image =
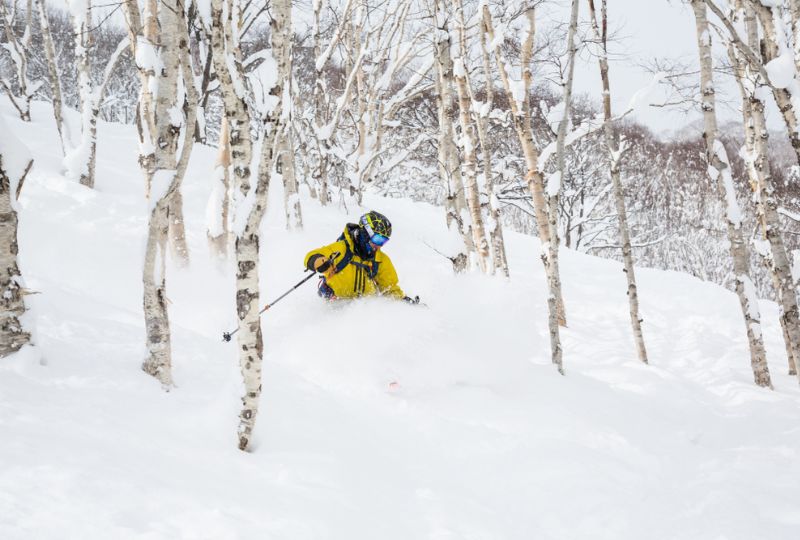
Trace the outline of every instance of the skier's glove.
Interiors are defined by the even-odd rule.
[[[316,268],[316,272],[320,273],[324,273],[330,269],[332,263],[332,259],[328,259]]]

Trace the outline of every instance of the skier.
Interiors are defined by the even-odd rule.
[[[383,215],[373,210],[361,216],[358,224],[348,223],[339,239],[335,243],[310,251],[305,258],[306,268],[321,274],[318,293],[321,297],[331,300],[339,298],[354,298],[371,295],[388,296],[415,304],[419,304],[419,297],[411,298],[405,295],[398,283],[398,277],[390,258],[381,249],[388,242],[392,232],[391,222]]]

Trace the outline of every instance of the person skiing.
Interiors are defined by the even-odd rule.
[[[418,296],[413,299],[406,296],[398,283],[398,276],[389,256],[381,249],[388,242],[392,233],[392,225],[386,216],[371,210],[361,217],[358,224],[348,223],[337,241],[329,245],[310,251],[305,258],[305,268],[322,274],[317,292],[321,297],[331,300],[339,298],[355,298],[363,296],[376,295],[387,296],[413,303],[419,303]]]

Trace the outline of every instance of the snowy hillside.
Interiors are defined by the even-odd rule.
[[[20,242],[21,267],[29,288],[42,293],[28,297],[37,346],[0,361],[0,539],[283,539],[287,540],[548,539],[791,539],[800,530],[800,387],[788,371],[774,303],[762,303],[774,392],[754,386],[737,297],[722,288],[680,274],[642,269],[638,277],[651,366],[638,364],[630,335],[624,277],[619,264],[563,250],[563,281],[570,325],[563,333],[566,378],[551,365],[546,323],[545,285],[536,239],[508,232],[511,282],[478,275],[453,277],[449,262],[432,249],[447,238],[442,209],[407,201],[369,198],[368,206],[389,215],[396,231],[388,247],[406,293],[420,295],[428,310],[379,299],[325,306],[309,282],[262,318],[265,337],[264,389],[252,453],[238,451],[235,436],[241,383],[234,344],[222,343],[221,332],[235,328],[232,271],[209,261],[203,220],[215,150],[196,148],[183,189],[191,254],[189,269],[169,268],[168,279],[176,388],[168,394],[139,368],[144,355],[141,277],[147,214],[132,127],[101,125],[97,191],[66,181],[60,174],[59,145],[46,107],[33,107],[33,124],[22,124],[4,107],[5,120],[31,148],[37,164],[23,191]],[[302,258],[309,249],[332,242],[363,209],[322,208],[304,199],[305,231],[285,233],[281,196],[275,192],[263,228],[264,300],[273,299],[303,277]]]

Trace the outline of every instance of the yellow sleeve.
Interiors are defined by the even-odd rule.
[[[343,257],[346,250],[346,246],[344,241],[338,241],[334,243],[311,251],[306,256],[304,260],[305,267],[308,269],[313,270],[313,265],[316,259],[320,257],[327,259],[331,257],[334,253],[338,253],[336,259]]]
[[[399,286],[399,280],[395,269],[389,257],[384,255],[383,259],[379,264],[377,274],[375,278],[375,282],[378,287],[379,291],[382,295],[391,296],[401,300],[405,295],[403,291]]]

